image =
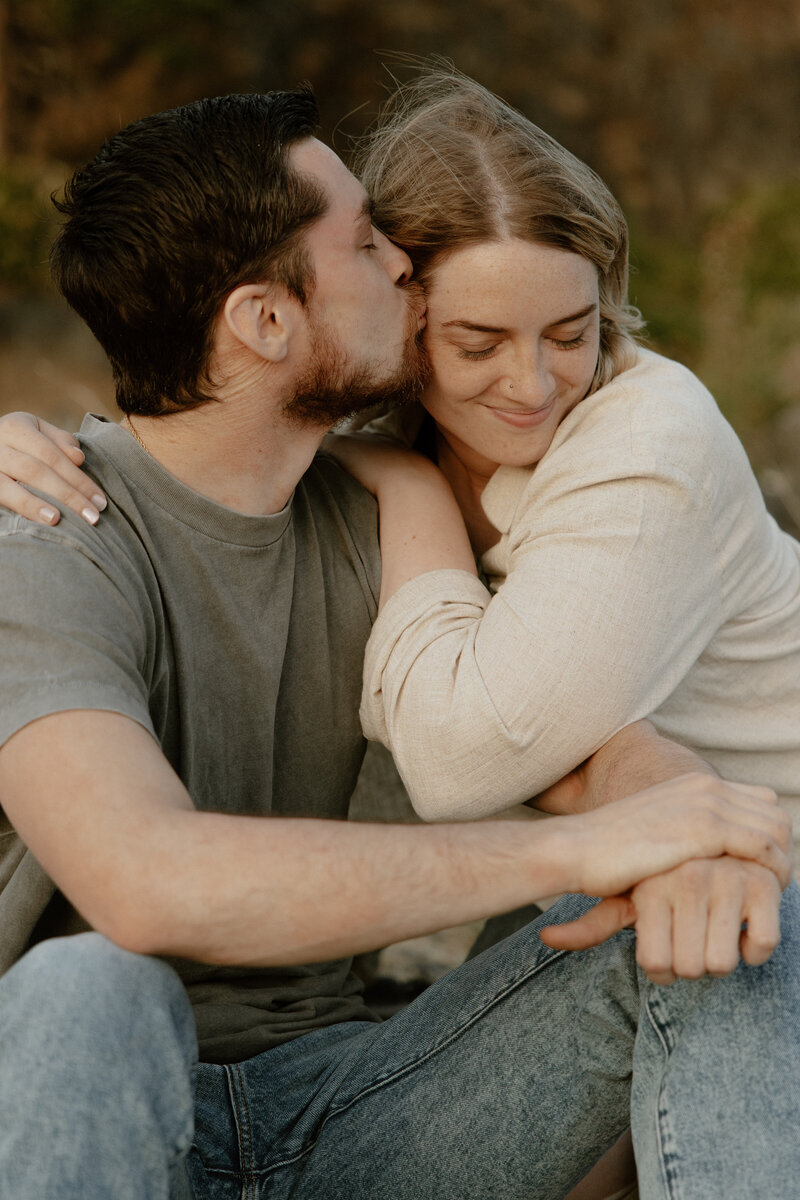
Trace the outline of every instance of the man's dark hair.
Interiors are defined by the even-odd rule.
[[[312,182],[290,170],[287,159],[291,145],[313,134],[319,121],[316,103],[309,87],[293,92],[228,96],[200,101],[135,122],[107,141],[95,158],[67,182],[63,200],[52,200],[66,219],[50,253],[54,283],[100,341],[112,364],[118,404],[125,413],[157,416],[211,401],[209,369],[214,323],[226,296],[240,284],[277,281],[305,305],[315,279],[303,239],[306,228],[326,210],[325,194]]]

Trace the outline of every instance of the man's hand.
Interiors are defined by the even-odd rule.
[[[637,961],[652,982],[666,986],[679,978],[698,979],[704,975],[723,976],[733,972],[741,958],[750,965],[760,965],[770,957],[780,940],[779,914],[781,891],[776,874],[760,865],[728,857],[690,861],[666,873],[644,880],[627,895],[606,899],[577,921],[544,929],[541,940],[556,949],[581,950],[600,943],[624,927],[635,926],[637,937]]]
[[[628,893],[607,898],[578,921],[545,929],[541,939],[556,949],[579,950],[598,944],[625,927],[636,926],[638,963],[653,982],[667,985],[679,977],[690,978],[731,973],[741,958],[753,966],[766,961],[778,943],[781,885],[787,881],[782,861],[772,868],[734,857],[692,860],[642,881]],[[639,721],[619,732],[602,749],[534,801],[536,806],[553,813],[587,813],[610,804],[613,813],[621,796],[687,769],[694,774],[675,782],[690,789],[703,809],[716,791],[713,772],[692,752],[661,737],[647,721]],[[650,794],[662,794],[664,803],[670,802],[670,788],[650,788]],[[785,852],[788,840],[779,835],[778,843]],[[752,789],[753,794],[769,795],[768,789]],[[788,831],[788,818],[778,817]]]
[[[16,412],[0,418],[0,505],[35,522],[50,525],[58,524],[61,515],[56,507],[28,491],[26,487],[33,487],[73,510],[90,524],[95,525],[107,502],[101,490],[91,478],[79,469],[85,457],[74,436],[28,413]]]
[[[621,895],[635,884],[689,860],[729,855],[759,863],[773,872],[782,886],[787,886],[792,872],[787,854],[791,836],[791,819],[777,806],[775,794],[770,789],[727,782],[705,774],[695,773],[676,778],[581,815],[555,818],[544,827],[553,827],[570,843],[572,871],[568,890],[607,897]]]

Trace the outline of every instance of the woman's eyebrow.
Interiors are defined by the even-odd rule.
[[[550,324],[549,328],[555,327],[570,323],[581,319],[593,313],[597,308],[597,303],[592,303],[577,312],[553,322]]]
[[[491,333],[496,334],[502,334],[507,332],[504,328],[487,325],[479,324],[459,319],[455,319],[450,321],[442,323],[442,328],[457,326],[470,331]]]
[[[462,319],[455,319],[441,324],[441,328],[455,327],[474,332],[494,334],[505,334],[509,331],[505,328],[477,323]],[[596,311],[597,303],[592,303],[574,313],[549,323],[548,328],[555,328],[581,319]]]

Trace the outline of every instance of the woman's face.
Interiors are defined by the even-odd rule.
[[[595,266],[578,254],[520,239],[461,248],[442,261],[428,280],[427,344],[434,373],[422,401],[453,451],[469,470],[484,476],[500,465],[524,466],[536,463],[548,449],[560,420],[586,395],[595,373],[599,346],[598,278]]]

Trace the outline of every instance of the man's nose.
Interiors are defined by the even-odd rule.
[[[409,257],[400,247],[396,245],[380,231],[376,231],[375,235],[379,240],[381,259],[382,264],[394,283],[398,284],[407,283],[413,273],[413,266]]]

